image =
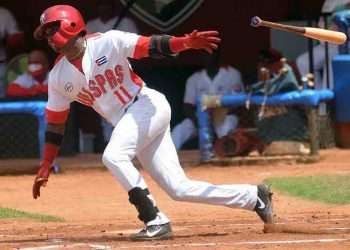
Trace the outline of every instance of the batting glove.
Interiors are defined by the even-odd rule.
[[[40,197],[40,189],[42,186],[45,187],[48,181],[48,180],[50,173],[51,167],[51,163],[47,162],[48,161],[43,161],[40,165],[37,175],[35,178],[32,190],[32,194],[34,199],[38,199],[36,198]]]
[[[212,53],[214,49],[217,49],[218,45],[219,44],[221,40],[218,36],[219,36],[219,32],[217,31],[205,31],[199,32],[195,30],[190,33],[185,35],[185,40],[184,44],[187,48],[196,49],[203,49],[207,51],[208,53]]]

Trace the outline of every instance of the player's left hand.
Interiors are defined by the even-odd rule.
[[[44,162],[40,164],[40,168],[39,169],[36,177],[35,178],[32,190],[32,194],[34,199],[37,199],[39,196],[40,198],[40,189],[42,186],[45,187],[47,183],[50,173],[51,168],[51,164],[47,162],[44,161]]]
[[[214,49],[217,49],[218,45],[219,44],[221,40],[219,37],[219,32],[217,31],[204,31],[200,32],[196,30],[194,30],[189,34],[185,35],[186,39],[185,45],[187,48],[196,49],[203,49],[207,51],[208,53],[212,53]]]

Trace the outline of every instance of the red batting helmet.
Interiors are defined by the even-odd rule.
[[[86,32],[85,23],[82,16],[78,10],[71,6],[67,5],[56,5],[46,9],[40,17],[40,24],[34,32],[34,38],[40,40],[45,38],[45,29],[51,25],[58,24],[58,29],[51,37],[52,42],[59,48],[63,47],[69,40],[82,32]]]

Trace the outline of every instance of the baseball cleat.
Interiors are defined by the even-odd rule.
[[[265,223],[269,224],[273,223],[273,215],[272,194],[270,187],[265,184],[261,184],[257,186],[258,191],[257,198],[257,203],[255,207],[255,210],[258,215],[263,221]]]
[[[139,241],[158,240],[164,240],[171,239],[172,237],[172,231],[170,223],[165,223],[167,224],[157,225],[153,225],[147,226],[139,232],[131,235],[130,234],[129,239],[132,241]]]

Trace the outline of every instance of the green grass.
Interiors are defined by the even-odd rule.
[[[27,218],[35,220],[42,222],[62,222],[65,220],[64,219],[59,217],[48,215],[33,213],[31,213],[10,208],[4,208],[0,207],[0,219],[17,218]]]
[[[273,178],[269,178],[264,181],[268,184],[271,184],[272,188],[280,191],[284,193],[302,198],[326,203],[335,204],[350,204],[350,176],[340,176],[333,175],[335,176],[311,176],[293,177]]]

